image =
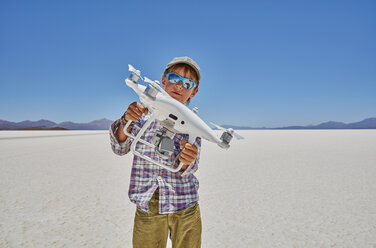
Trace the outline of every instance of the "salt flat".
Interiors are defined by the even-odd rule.
[[[238,131],[247,139],[233,142],[229,150],[223,151],[216,145],[204,141],[199,169],[196,174],[200,182],[200,202],[203,225],[203,247],[376,247],[376,130],[254,130],[250,131]],[[127,194],[132,156],[118,156],[112,153],[107,131],[0,131],[0,247],[131,247],[131,236],[135,207],[128,199]]]

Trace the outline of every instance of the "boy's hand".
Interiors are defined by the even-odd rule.
[[[130,104],[125,114],[125,120],[127,121],[131,120],[132,121],[137,121],[144,113],[146,114],[148,113],[148,109],[144,107],[144,106],[137,102],[134,102]]]
[[[192,163],[193,163],[196,158],[197,158],[198,150],[197,146],[193,145],[194,144],[189,144],[187,140],[182,140],[180,143],[180,148],[182,151],[179,156],[179,161],[183,163],[182,171],[183,169],[183,171]]]

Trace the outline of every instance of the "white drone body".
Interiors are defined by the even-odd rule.
[[[139,96],[140,100],[144,107],[148,108],[150,116],[136,136],[126,132],[131,122],[129,120],[124,128],[124,133],[128,136],[133,139],[131,146],[131,150],[135,155],[164,168],[172,172],[178,172],[184,164],[180,163],[176,169],[171,165],[161,163],[141,153],[136,150],[136,144],[140,142],[154,149],[161,157],[166,158],[172,154],[174,148],[172,138],[177,133],[189,134],[189,143],[193,144],[197,137],[201,137],[209,141],[217,144],[222,148],[226,149],[230,147],[229,143],[234,135],[239,139],[243,138],[231,129],[226,130],[212,123],[217,128],[225,130],[220,138],[216,134],[197,114],[197,108],[191,110],[185,105],[171,97],[160,85],[158,81],[153,81],[145,77],[142,79],[150,85],[146,86],[137,83],[139,78],[141,78],[140,71],[135,69],[132,65],[129,65],[129,69],[132,73],[130,77],[125,80],[126,84],[134,90]],[[155,120],[161,123],[163,127],[162,130],[158,131],[150,143],[140,138],[150,125]]]

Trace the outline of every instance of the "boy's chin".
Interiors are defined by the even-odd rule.
[[[183,104],[186,102],[184,101],[178,96],[170,95],[171,97]]]

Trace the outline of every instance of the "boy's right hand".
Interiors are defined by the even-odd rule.
[[[136,121],[143,115],[141,114],[146,114],[148,113],[148,109],[143,106],[143,105],[137,102],[132,102],[134,103],[131,103],[125,113],[125,120],[128,121],[130,120],[135,122]]]

